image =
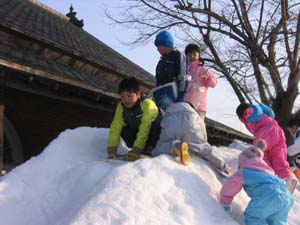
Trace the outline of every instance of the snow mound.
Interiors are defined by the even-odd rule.
[[[0,225],[84,225],[89,224],[98,225],[161,225],[165,224],[174,225],[212,225],[219,224],[226,225],[243,224],[243,211],[249,200],[245,193],[241,192],[235,199],[233,205],[234,213],[233,218],[226,214],[218,202],[218,193],[221,187],[220,180],[206,162],[200,158],[194,156],[189,166],[182,166],[177,160],[172,157],[164,155],[154,158],[145,158],[134,162],[106,161],[106,145],[109,129],[82,127],[73,130],[67,130],[63,132],[45,148],[43,152],[10,172],[0,179]],[[236,160],[240,150],[233,148],[221,147],[220,155],[236,170]],[[290,225],[300,224],[299,213],[299,202],[297,202],[290,214]],[[126,153],[126,147],[122,143],[117,151],[121,153]],[[296,197],[299,201],[299,191]]]

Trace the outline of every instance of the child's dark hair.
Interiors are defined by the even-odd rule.
[[[287,125],[287,127],[300,126],[300,119],[298,118],[293,118],[291,119],[290,119]]]
[[[194,52],[198,52],[199,54],[199,60],[201,63],[202,66],[204,63],[203,59],[201,58],[200,47],[196,44],[188,44],[185,49],[185,55],[189,55],[187,54]]]
[[[243,118],[244,113],[247,108],[251,107],[252,106],[248,103],[241,103],[236,109],[236,113],[239,118]]]
[[[118,91],[119,93],[120,95],[120,93],[125,91],[137,93],[140,92],[139,83],[136,79],[137,78],[132,77],[129,77],[125,78],[120,82]]]

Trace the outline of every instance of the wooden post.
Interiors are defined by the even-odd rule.
[[[3,123],[4,125],[4,104],[1,103],[0,108],[0,175],[4,175],[2,174],[5,173],[3,165],[3,145],[4,139],[3,134],[4,128]]]
[[[4,171],[3,162],[3,155],[4,137],[4,109],[5,111],[4,102],[4,68],[2,67],[0,67],[0,176],[2,176]]]

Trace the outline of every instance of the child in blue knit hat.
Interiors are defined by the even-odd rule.
[[[158,90],[160,86],[165,87],[166,84],[173,84],[176,88],[174,96],[174,102],[178,102],[183,101],[184,95],[186,91],[188,84],[188,69],[187,60],[184,54],[178,51],[174,46],[174,41],[172,35],[167,31],[162,31],[157,34],[154,43],[157,49],[161,56],[156,68],[156,85]],[[154,99],[159,108],[166,111],[165,105],[167,104],[162,104],[161,98],[156,99],[154,96]]]

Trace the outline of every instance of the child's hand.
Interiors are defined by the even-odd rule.
[[[117,148],[115,147],[109,147],[107,148],[108,154],[108,159],[116,159],[117,157]]]
[[[201,74],[201,78],[205,79],[206,81],[209,77],[208,72]]]
[[[132,147],[132,148],[128,153],[123,159],[125,161],[134,161],[139,159],[140,158],[141,150],[137,147]]]
[[[222,205],[223,209],[230,215],[232,215],[232,208],[231,204],[227,205]]]

